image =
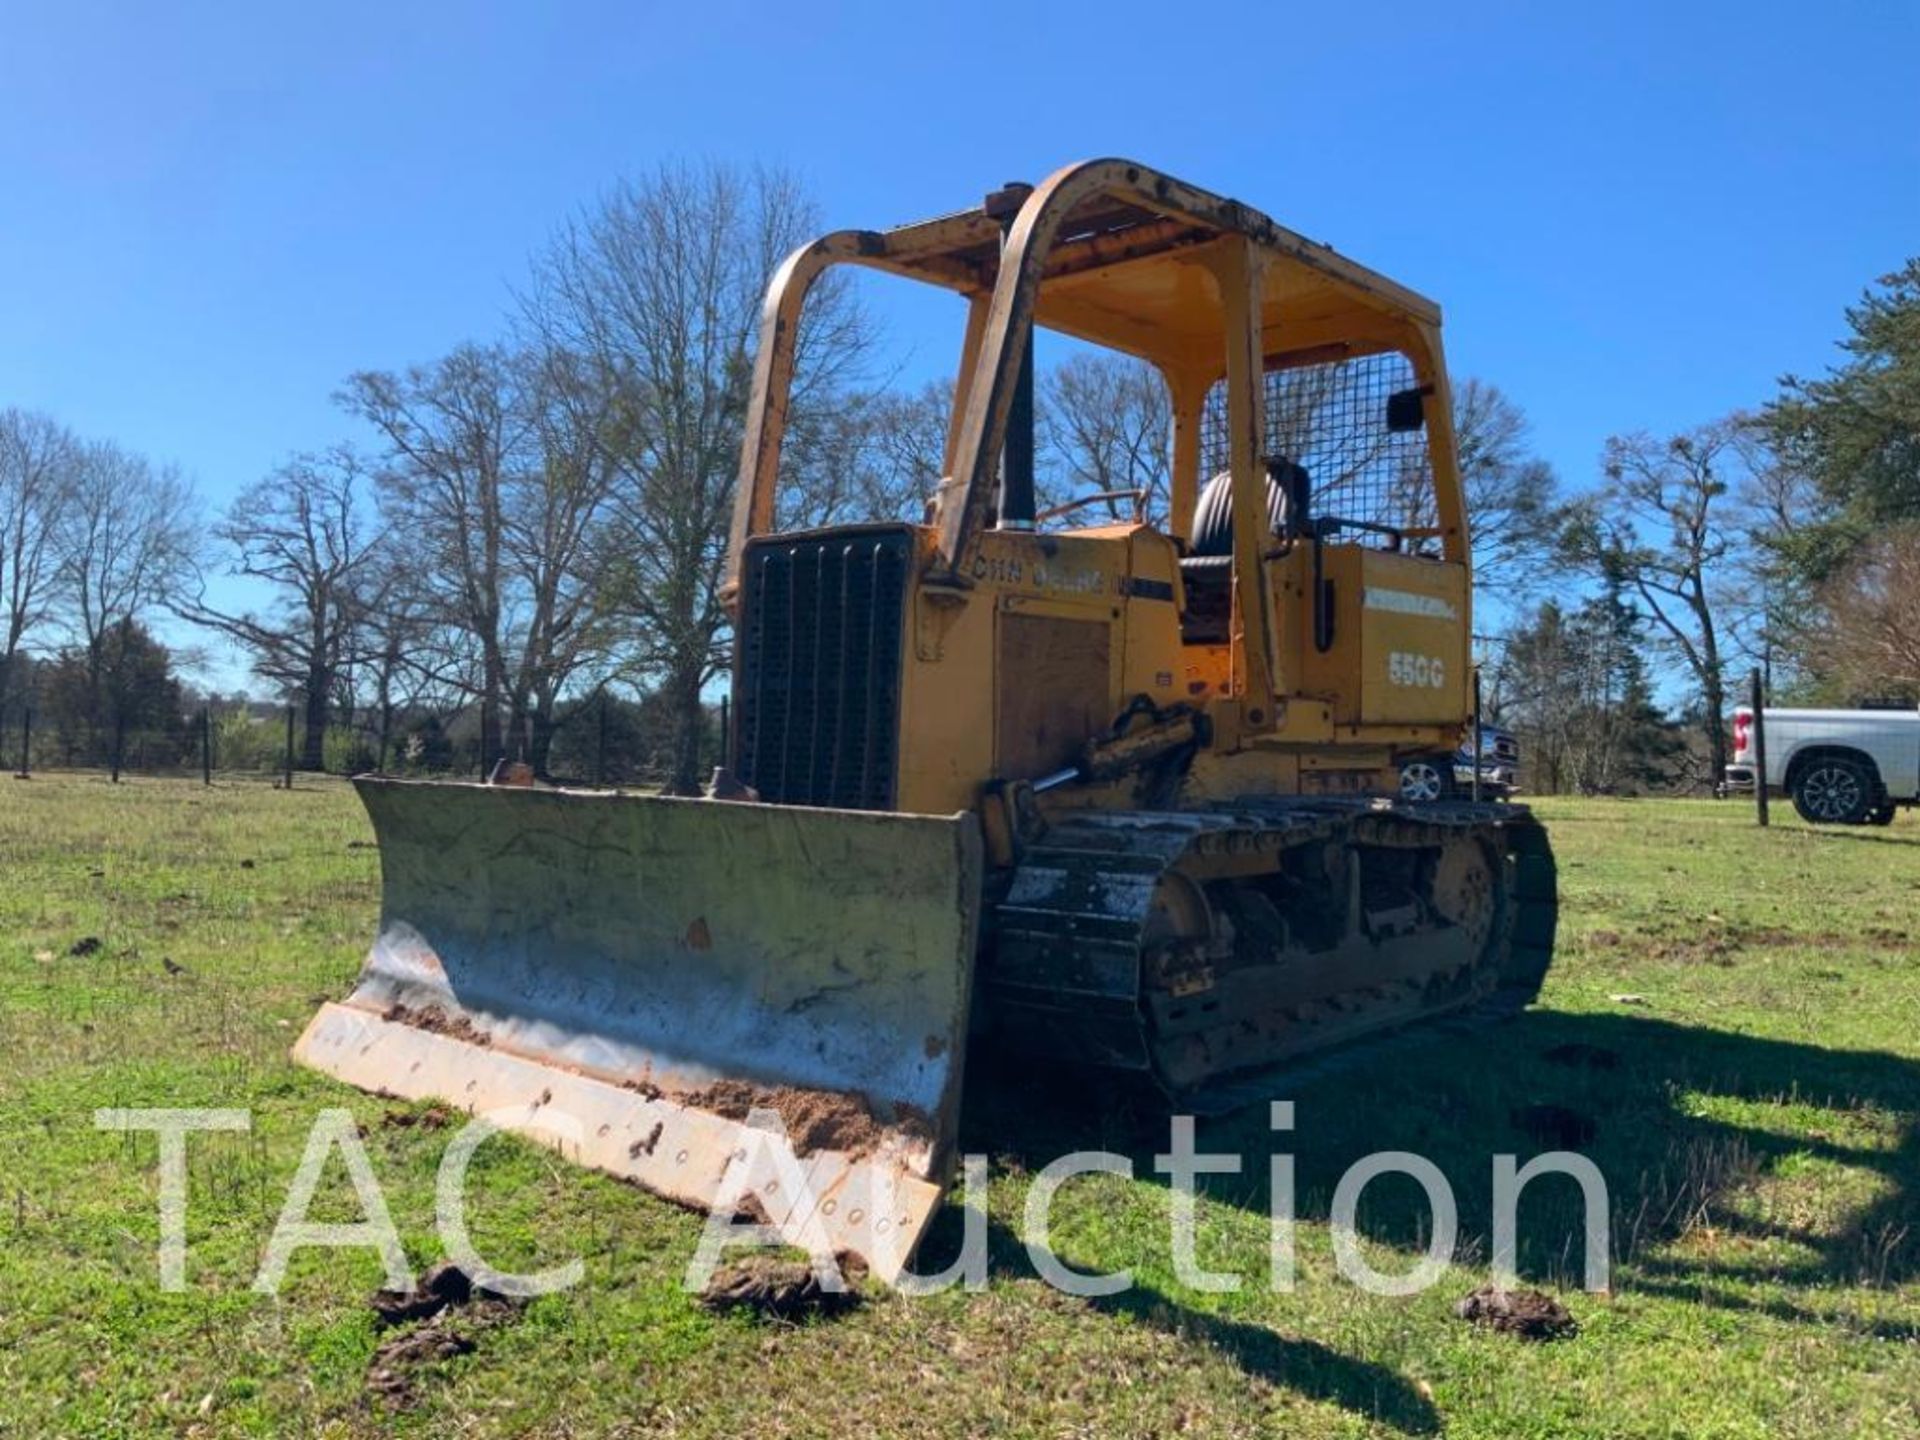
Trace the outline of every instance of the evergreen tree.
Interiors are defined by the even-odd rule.
[[[188,742],[181,687],[172,672],[170,651],[130,616],[103,630],[92,648],[63,651],[43,675],[44,711],[61,753],[71,763],[110,764],[132,740],[139,740],[142,758],[149,763],[175,764]]]
[[[1789,463],[1812,481],[1822,513],[1786,540],[1785,548],[1796,567],[1811,580],[1822,581],[1835,574],[1865,541],[1888,527],[1920,520],[1920,257],[1914,257],[1845,312],[1850,334],[1838,343],[1848,358],[1819,379],[1783,378],[1781,395],[1767,407],[1762,417],[1773,444]]]

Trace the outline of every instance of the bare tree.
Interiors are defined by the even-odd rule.
[[[393,751],[396,725],[403,717],[424,710],[437,715],[451,712],[478,690],[480,669],[471,635],[447,620],[447,608],[431,591],[410,557],[388,544],[372,552],[355,588],[359,614],[354,646],[346,662],[347,685],[357,699],[363,698],[376,769],[384,770]]]
[[[777,498],[776,521],[783,530],[885,520],[920,521],[941,477],[952,392],[952,382],[930,383],[916,391],[875,390],[846,393],[831,405],[815,405],[788,429],[782,453],[782,482]]]
[[[64,518],[73,494],[81,445],[71,433],[45,415],[10,409],[0,413],[0,608],[0,705],[3,715],[16,660],[28,635],[51,617],[62,575]]]
[[[533,426],[520,397],[512,356],[498,347],[463,345],[438,362],[401,373],[363,372],[351,376],[339,399],[382,434],[388,448],[380,478],[388,523],[406,533],[416,550],[418,567],[445,620],[471,635],[481,655],[478,682],[483,767],[502,755],[501,724],[507,701],[509,632],[514,604],[507,560],[506,492],[511,474],[523,466]]]
[[[277,685],[302,692],[304,704],[303,768],[323,769],[328,703],[335,697],[351,653],[361,602],[356,589],[380,542],[368,494],[369,478],[358,456],[342,446],[321,454],[296,457],[239,495],[212,533],[227,548],[227,573],[266,581],[276,592],[271,610],[233,614],[209,604],[203,578],[174,607],[183,618],[227,636],[249,654],[255,674]]]
[[[1809,677],[1821,667],[1824,589],[1811,580],[1802,562],[1808,540],[1829,538],[1825,506],[1811,477],[1774,447],[1766,427],[1753,422],[1737,428],[1730,442],[1740,458],[1739,475],[1728,501],[1728,525],[1735,542],[1717,587],[1732,651],[1763,670],[1768,690],[1775,689],[1777,672],[1784,668],[1792,679]]]
[[[1556,481],[1550,465],[1530,451],[1530,425],[1522,409],[1497,387],[1470,376],[1453,390],[1453,414],[1459,470],[1471,527],[1475,591],[1509,600],[1522,599],[1536,591],[1552,563]]]
[[[508,554],[527,604],[513,691],[511,734],[526,726],[529,759],[538,775],[547,776],[558,702],[565,686],[580,668],[599,661],[611,642],[611,578],[621,565],[614,522],[619,473],[613,459],[617,441],[619,396],[601,384],[593,361],[570,351],[551,349],[528,357],[527,395],[535,418],[537,479],[512,489],[506,513],[510,540]]]
[[[195,541],[194,501],[190,487],[174,468],[156,468],[150,461],[107,441],[83,446],[70,505],[65,508],[62,546],[69,624],[95,668],[99,665],[109,630],[174,597],[192,564]]]
[[[1729,495],[1743,477],[1748,456],[1740,442],[1747,420],[1734,416],[1662,439],[1643,433],[1609,438],[1603,454],[1604,484],[1580,506],[1566,534],[1569,557],[1596,575],[1618,579],[1649,615],[1698,688],[1702,699],[1713,777],[1721,775],[1727,762],[1721,589],[1735,540]]]
[[[1856,696],[1920,695],[1920,524],[1884,529],[1864,542],[1839,574],[1821,588],[1817,633],[1833,675]]]
[[[441,607],[437,619],[469,635],[480,659],[474,690],[480,707],[482,764],[489,766],[514,746],[544,774],[554,703],[574,669],[597,641],[609,591],[609,502],[615,475],[605,431],[619,423],[613,400],[581,372],[578,359],[561,352],[528,353],[467,345],[434,364],[398,374],[362,373],[351,377],[342,401],[382,433],[388,448],[380,478],[388,521],[408,535],[426,591]]]
[[[1161,373],[1144,361],[1112,353],[1075,355],[1048,373],[1041,384],[1040,419],[1050,471],[1045,504],[1058,505],[1078,496],[1124,491],[1141,492],[1141,503],[1116,499],[1107,504],[1114,517],[1140,515],[1150,523],[1164,525],[1168,516],[1171,469],[1171,400]]]
[[[632,631],[627,665],[636,675],[658,682],[674,723],[670,789],[685,794],[697,789],[705,718],[702,694],[719,667],[726,621],[719,591],[763,288],[774,266],[816,230],[815,214],[792,177],[769,171],[742,172],[713,164],[665,166],[639,181],[621,185],[558,234],[539,263],[525,318],[547,347],[585,356],[614,400],[605,442],[618,479],[621,524],[618,605]],[[816,285],[800,329],[790,424],[802,432],[809,407],[831,402],[857,372],[864,350],[867,323],[849,292],[831,274]]]

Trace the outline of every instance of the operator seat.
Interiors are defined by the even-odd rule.
[[[1202,489],[1196,503],[1188,553],[1179,561],[1186,595],[1186,608],[1183,618],[1183,639],[1188,643],[1223,643],[1229,638],[1233,542],[1231,474],[1224,471],[1213,477]],[[1295,536],[1305,532],[1312,486],[1306,469],[1286,457],[1268,457],[1266,482],[1268,527],[1271,535]]]

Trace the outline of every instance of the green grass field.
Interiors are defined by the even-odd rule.
[[[1761,834],[1745,805],[1661,801],[1544,803],[1563,867],[1562,952],[1539,1009],[1498,1030],[1418,1044],[1300,1089],[1295,1134],[1271,1135],[1263,1110],[1201,1125],[1202,1148],[1244,1153],[1243,1175],[1214,1177],[1201,1202],[1202,1260],[1248,1277],[1238,1294],[1190,1292],[1175,1281],[1167,1237],[1168,1192],[1150,1164],[1167,1133],[1146,1108],[1095,1089],[976,1078],[964,1144],[991,1157],[994,1274],[986,1291],[913,1300],[881,1292],[849,1316],[794,1325],[707,1313],[678,1285],[701,1220],[529,1145],[493,1140],[475,1161],[471,1205],[476,1243],[498,1266],[528,1269],[581,1257],[586,1281],[479,1335],[474,1353],[420,1370],[410,1409],[368,1393],[379,1264],[371,1251],[303,1253],[277,1300],[248,1288],[317,1111],[351,1109],[415,1265],[436,1258],[432,1178],[451,1131],[289,1065],[286,1051],[318,1000],[345,992],[376,919],[378,863],[348,787],[314,782],[296,790],[45,775],[0,791],[0,1435],[1021,1435],[1920,1435],[1920,821],[1906,815],[1890,830],[1811,832],[1786,815]],[[1574,1311],[1579,1337],[1537,1346],[1466,1325],[1451,1305],[1486,1278],[1492,1155],[1549,1149],[1515,1112],[1541,1103],[1591,1120],[1590,1153],[1611,1184],[1614,1290],[1580,1292],[1577,1194],[1569,1181],[1540,1181],[1522,1210],[1522,1271]],[[1371,1297],[1336,1276],[1326,1221],[1333,1185],[1353,1159],[1377,1149],[1413,1149],[1436,1160],[1460,1197],[1460,1265],[1430,1292],[1407,1298]],[[95,1130],[97,1106],[247,1106],[250,1132],[196,1136],[189,1148],[188,1293],[158,1289],[155,1138]],[[1061,1151],[1085,1146],[1133,1155],[1138,1179],[1081,1178],[1060,1193],[1053,1242],[1071,1265],[1135,1270],[1136,1286],[1112,1301],[1071,1300],[1037,1280],[1015,1236],[1030,1172]],[[1410,1180],[1373,1185],[1360,1214],[1376,1265],[1409,1266],[1425,1241],[1425,1208]],[[1267,1155],[1297,1155],[1300,1281],[1293,1294],[1266,1288]],[[342,1166],[321,1190],[325,1218],[357,1219]],[[927,1264],[944,1264],[960,1232],[951,1208],[928,1241]]]

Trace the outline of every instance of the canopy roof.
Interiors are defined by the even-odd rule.
[[[1283,361],[1297,352],[1318,360],[1402,346],[1411,326],[1437,326],[1441,315],[1434,302],[1237,202],[1181,185],[1164,210],[1133,195],[1090,194],[1068,209],[1047,251],[1034,315],[1045,327],[1152,361],[1167,370],[1219,367],[1223,350],[1223,311],[1208,262],[1210,248],[1224,236],[1239,233],[1253,237],[1266,259],[1262,322],[1270,356]],[[849,235],[858,262],[974,296],[990,293],[998,275],[1002,248],[1002,224],[988,209],[1004,192],[980,208],[884,231]]]

